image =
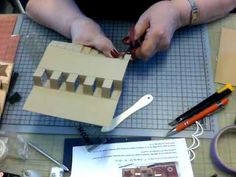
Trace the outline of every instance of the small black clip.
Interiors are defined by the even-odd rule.
[[[21,99],[21,95],[17,92],[16,91],[13,95],[9,96],[8,101],[10,104],[13,104],[20,101]]]

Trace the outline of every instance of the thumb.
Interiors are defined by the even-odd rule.
[[[94,40],[92,46],[96,48],[98,50],[102,52],[105,56],[109,57],[118,57],[119,55],[113,44],[110,39],[108,39],[105,35],[101,34],[97,36]],[[116,55],[114,56],[114,51],[116,52],[117,56]]]

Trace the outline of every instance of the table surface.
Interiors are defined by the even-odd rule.
[[[56,166],[56,165],[43,156],[34,150],[30,150],[29,159],[24,161],[19,159],[15,154],[15,149],[17,148],[17,144],[15,143],[14,138],[9,138],[9,155],[7,159],[0,163],[0,170],[11,172],[11,173],[22,174],[22,170],[29,169],[38,171],[42,176],[49,176],[50,171],[51,167]],[[200,139],[201,145],[196,151],[196,157],[192,163],[194,174],[195,177],[209,177],[216,173],[220,177],[230,177],[214,167],[210,158],[210,139]],[[45,150],[59,161],[63,162],[63,156],[64,138],[75,138],[79,136],[59,135],[51,135],[29,134],[23,134],[29,139],[40,147]],[[222,27],[236,29],[236,15],[232,14],[227,17],[223,19],[210,24],[208,29],[209,31],[209,39],[211,50],[211,56],[213,72],[215,73],[216,60],[218,52],[220,40],[220,35]],[[235,149],[236,140],[235,135],[231,135],[221,141],[219,149],[225,162],[236,168],[236,158],[232,158],[236,156],[236,147]],[[233,124],[236,117],[236,93],[234,92],[230,97],[230,104],[222,111],[218,113],[219,117],[219,124],[221,128],[225,126]],[[222,86],[221,84],[216,84],[216,89]],[[188,139],[188,143],[192,142]]]

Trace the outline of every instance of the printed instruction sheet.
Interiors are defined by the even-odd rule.
[[[88,177],[100,176],[105,177],[124,177],[141,176],[145,175],[150,176],[183,177],[193,177],[192,167],[189,159],[187,147],[185,139],[181,138],[179,139],[157,140],[148,141],[119,143],[107,144],[99,146],[91,152],[88,152],[85,146],[81,146],[73,147],[73,155],[72,170],[71,177],[75,177],[79,176]]]

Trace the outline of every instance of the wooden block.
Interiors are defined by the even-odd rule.
[[[50,79],[50,88],[57,89],[59,89],[60,85],[60,82],[59,84],[60,80],[61,76],[62,76],[62,72],[58,71],[54,71],[51,76]]]
[[[80,75],[79,76],[79,80],[80,84],[83,84],[85,80],[86,76]]]
[[[43,68],[37,68],[34,74],[33,75],[34,85],[41,86],[43,86],[42,78],[45,72],[45,69]]]
[[[102,87],[104,80],[103,78],[96,78],[96,87]]]
[[[102,86],[102,97],[109,98],[110,98],[112,90],[113,80],[107,79],[105,79]]]
[[[68,78],[67,76],[66,85],[66,90],[69,91],[74,92],[76,89],[76,83],[79,76],[80,75],[76,74],[72,73],[73,74],[69,74]]]
[[[68,73],[62,72],[62,77],[64,81],[66,81],[68,77],[70,74],[71,73]]]
[[[80,52],[83,47],[83,46],[79,44],[75,44],[71,46],[70,50],[71,50],[75,51]]]
[[[2,89],[6,91],[8,91],[9,86],[12,73],[13,68],[13,64],[12,63],[8,63],[0,62],[0,79],[2,83]]]
[[[90,54],[90,55],[94,55],[94,56],[98,54],[99,52],[99,51],[95,49],[91,49]]]
[[[0,90],[0,116],[3,112],[5,103],[6,95],[6,91],[4,90]]]
[[[95,83],[96,78],[91,76],[87,76],[85,79],[84,83],[83,84],[83,93],[86,94],[93,95],[93,94]]]
[[[2,64],[1,62],[0,67],[0,76],[6,77],[7,75],[6,70],[8,66],[8,64]]]
[[[91,50],[91,47],[88,47],[84,46],[81,51],[81,52],[85,54],[89,54]]]
[[[116,81],[118,80],[114,81],[114,90],[122,90],[122,81]]]
[[[53,70],[46,69],[46,71],[45,71],[47,79],[51,79],[50,78],[53,72]]]

